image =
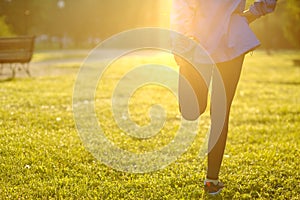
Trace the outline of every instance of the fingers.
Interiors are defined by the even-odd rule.
[[[256,0],[250,7],[250,9],[249,9],[252,14],[258,17],[263,16],[272,12],[275,10],[277,1],[275,0]]]
[[[186,60],[175,54],[174,53],[174,58],[177,64],[177,65],[182,67],[188,65],[189,64]]]

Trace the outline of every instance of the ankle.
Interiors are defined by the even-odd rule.
[[[219,181],[219,179],[214,179],[206,178],[204,182],[207,183],[205,182],[210,182],[214,184],[214,185],[218,185]]]
[[[219,177],[217,176],[206,176],[206,179],[215,180],[219,180]]]

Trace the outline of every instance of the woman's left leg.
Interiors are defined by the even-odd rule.
[[[238,84],[243,63],[244,59],[244,54],[230,61],[222,63],[217,64],[217,68],[222,78],[222,82],[218,81],[218,79],[214,77],[218,72],[214,72],[212,84],[211,105],[211,130],[210,134],[209,143],[207,178],[215,180],[219,179],[219,173],[221,165],[226,144],[228,130],[228,126],[230,109],[235,93]],[[220,134],[220,129],[216,127],[219,122],[224,120],[219,118],[222,117],[225,115],[220,114],[220,110],[218,108],[222,102],[220,102],[221,97],[219,96],[223,94],[224,87],[226,94],[226,112],[225,119],[223,128]],[[213,141],[217,139],[217,141]]]

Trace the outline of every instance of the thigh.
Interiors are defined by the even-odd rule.
[[[219,94],[223,94],[221,90],[225,89],[226,95],[227,110],[228,109],[230,109],[231,104],[235,94],[237,86],[239,81],[243,63],[244,59],[244,55],[242,55],[230,61],[222,63],[218,63],[215,68],[213,73],[212,92],[212,104],[218,103],[217,101],[223,98]],[[221,81],[217,78],[216,77],[218,73],[221,77]]]
[[[200,68],[196,69],[192,65],[185,61],[181,63],[180,67],[179,88],[179,100],[180,110],[184,118],[192,120],[196,119],[206,110],[208,92],[208,88],[212,73],[212,65],[207,65],[197,66]]]

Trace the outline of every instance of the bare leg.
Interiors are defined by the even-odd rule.
[[[223,83],[219,83],[215,80],[213,75],[212,89],[211,100],[211,129],[209,141],[209,149],[212,149],[208,153],[208,161],[207,178],[216,180],[218,178],[224,152],[226,144],[228,129],[229,116],[231,104],[235,93],[240,76],[241,71],[244,58],[244,55],[227,62],[217,64],[217,68],[223,80]],[[221,134],[218,132],[221,131],[217,129],[213,126],[220,120],[220,114],[217,109],[214,109],[214,107],[218,107],[220,96],[221,91],[219,91],[224,89],[219,84],[224,84],[227,100],[226,104],[227,108],[225,120],[223,128]],[[220,134],[217,141],[213,141],[216,135],[217,135]]]
[[[205,110],[207,105],[208,87],[212,74],[212,65],[205,65],[197,66],[201,69],[196,70],[192,65],[185,61],[181,59],[180,66],[179,89],[179,98],[180,110],[184,118],[188,120],[196,120]]]

